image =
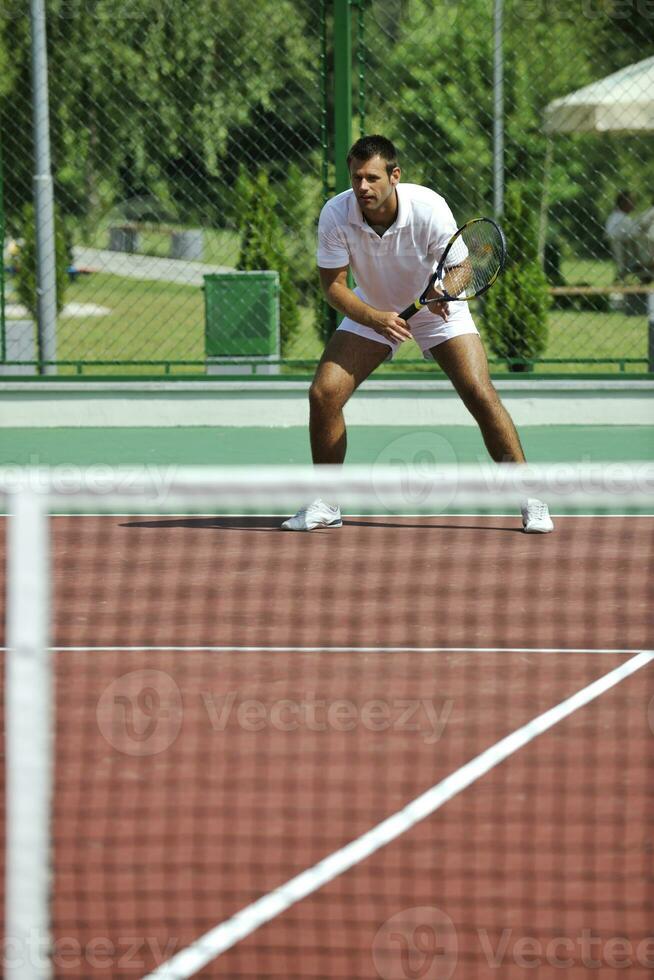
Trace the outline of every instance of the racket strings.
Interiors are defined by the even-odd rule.
[[[447,257],[447,270],[442,279],[445,292],[451,296],[458,296],[465,292],[467,296],[474,296],[484,291],[495,279],[503,267],[504,259],[504,243],[500,230],[488,220],[474,222],[466,226],[452,244]]]

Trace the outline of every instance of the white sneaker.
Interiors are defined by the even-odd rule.
[[[523,503],[521,508],[524,533],[548,533],[554,530],[554,526],[547,505],[539,499],[533,498],[529,498]]]
[[[317,528],[342,527],[341,511],[337,506],[333,507],[318,499],[300,510],[292,517],[281,524],[281,529],[293,531],[309,531]]]

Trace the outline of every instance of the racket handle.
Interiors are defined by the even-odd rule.
[[[422,308],[422,303],[421,305],[420,300],[416,300],[402,311],[398,314],[401,319],[407,320]]]

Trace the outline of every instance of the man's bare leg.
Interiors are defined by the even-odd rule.
[[[323,354],[310,389],[310,436],[313,462],[317,464],[342,464],[345,458],[347,445],[346,427],[342,409],[355,390],[389,355],[389,346],[341,329],[332,336]]]
[[[516,428],[493,385],[489,375],[487,358],[480,337],[472,334],[455,337],[431,349],[433,355],[450,379],[466,406],[478,423],[488,451],[495,462],[525,463],[525,457]],[[546,503],[536,498],[524,499],[521,507],[523,526],[526,533],[547,533],[553,530],[553,524]]]
[[[390,347],[344,330],[335,333],[330,340],[316,371],[310,390],[310,433],[313,463],[342,465],[346,456],[347,437],[342,408],[359,385],[388,357]],[[292,517],[282,523],[282,530],[301,531],[342,526],[341,511],[337,505],[327,503],[321,498],[301,509]]]
[[[491,381],[486,354],[480,337],[475,334],[465,334],[453,338],[431,349],[434,358],[448,376],[462,400],[479,425],[485,444],[492,459],[497,462],[525,462],[525,457],[516,428]]]

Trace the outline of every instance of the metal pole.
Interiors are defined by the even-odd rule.
[[[504,105],[503,26],[503,0],[494,0],[493,29],[494,51],[494,136],[493,159],[494,195],[494,209],[495,217],[499,219],[503,215],[504,207]]]
[[[37,257],[37,311],[39,346],[39,359],[43,361],[56,361],[57,296],[56,291],[56,258],[53,189],[50,155],[48,79],[45,11],[44,0],[31,0],[30,4],[32,39],[32,76],[34,155],[35,170],[34,177],[34,193]],[[56,374],[56,368],[51,366],[44,369],[43,373]]]
[[[335,165],[335,189],[337,194],[351,187],[346,159],[347,153],[352,143],[352,33],[350,0],[334,0],[334,143]]]
[[[5,276],[4,255],[6,230],[5,221],[4,198],[4,170],[2,149],[2,145],[0,141],[0,248],[1,252],[0,259],[0,362],[4,362],[7,356],[6,349],[5,316]]]
[[[654,373],[654,291],[647,294],[648,306],[648,372]]]

